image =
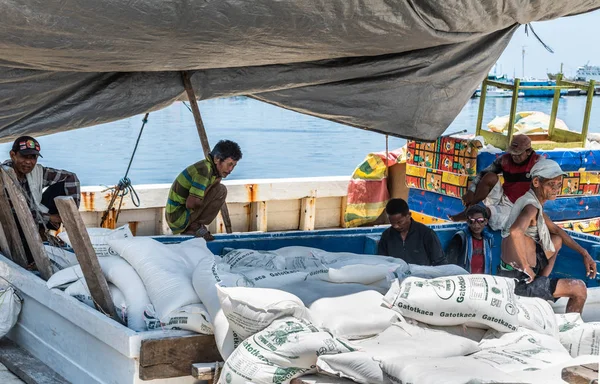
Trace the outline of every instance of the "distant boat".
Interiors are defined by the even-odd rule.
[[[550,89],[523,89],[524,97],[554,97],[554,90]],[[521,86],[556,86],[556,80],[543,79],[523,79],[520,83]],[[559,92],[561,96],[567,95],[567,90],[564,89]]]
[[[511,90],[504,89],[491,86],[488,86],[486,94],[486,98],[508,98],[512,97],[513,93]],[[476,97],[480,97],[481,95],[481,90],[477,89],[474,96]],[[522,97],[524,96],[524,92],[520,91],[518,94],[518,97]]]
[[[582,81],[587,82],[585,81],[595,80],[596,82],[600,81],[600,66],[591,66],[587,64],[581,67],[578,67],[576,74],[576,81]]]

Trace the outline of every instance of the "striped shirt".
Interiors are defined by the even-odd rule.
[[[222,179],[217,174],[216,167],[210,155],[203,160],[189,166],[179,174],[173,183],[169,193],[166,208],[166,219],[169,226],[174,234],[178,234],[184,231],[188,227],[191,211],[186,208],[186,199],[190,195],[203,199],[205,194],[206,189]]]

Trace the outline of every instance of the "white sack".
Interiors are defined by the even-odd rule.
[[[577,326],[584,324],[580,314],[578,313],[565,313],[561,314],[555,314],[555,318],[559,332],[564,332],[574,328]]]
[[[95,305],[92,297],[84,278],[82,278],[70,284],[64,291],[67,294],[75,298],[90,307],[95,309]],[[108,281],[108,286],[115,308],[117,314],[122,321],[129,326],[128,322],[127,305],[124,294],[116,286],[109,282]],[[138,329],[138,331],[144,330],[146,329]]]
[[[330,331],[334,336],[349,339],[357,339],[377,335],[385,330],[398,320],[399,314],[393,310],[380,306],[384,295],[372,290],[336,297],[330,297],[326,295],[312,303],[309,308],[313,319],[313,323],[320,328]]]
[[[462,268],[454,264],[441,265],[437,266],[426,266],[414,264],[408,264],[408,269],[401,267],[397,268],[394,272],[394,277],[399,279],[400,282],[409,277],[417,277],[427,279],[431,279],[443,277],[462,275],[467,275],[470,273]]]
[[[187,330],[203,334],[210,335],[214,334],[210,316],[208,312],[203,304],[191,304],[178,309],[169,315],[164,323],[157,318],[153,305],[149,305],[144,312],[144,319],[146,326],[149,330],[156,329],[179,330]]]
[[[22,299],[14,288],[10,285],[0,289],[0,338],[4,337],[13,327],[16,323],[22,307]]]
[[[567,350],[571,357],[576,357],[586,355],[599,355],[600,343],[600,322],[593,322],[577,325],[570,329],[559,333],[560,342]]]
[[[91,242],[97,256],[101,257],[106,256],[116,256],[118,253],[110,247],[109,242],[110,240],[132,238],[133,236],[128,224],[115,229],[99,228],[86,228]],[[69,237],[67,232],[59,232],[58,237],[68,245],[72,247]]]
[[[324,297],[337,297],[354,294],[359,292],[370,291],[374,289],[373,287],[369,285],[350,283],[335,283],[319,280],[310,280],[310,282],[304,281],[285,285],[280,288],[282,290],[293,294],[302,300],[305,306],[309,307],[314,302]]]
[[[231,355],[225,362],[219,381],[220,384],[245,384],[249,382],[257,384],[278,383],[288,383],[294,378],[313,371],[319,356],[330,354],[337,354],[351,351],[351,349],[328,333],[321,331],[305,320],[288,317],[276,320],[267,328],[245,340]]]
[[[528,329],[537,332],[549,335],[554,337],[558,337],[558,328],[555,315],[550,304],[545,300],[538,298],[532,298],[515,295],[515,298],[518,311],[518,315],[519,327]]]
[[[130,239],[112,240],[109,243],[112,248],[135,269],[146,288],[148,296],[156,311],[157,317],[165,324],[171,313],[187,305],[201,303],[200,299],[194,290],[190,278],[191,274],[189,258],[178,251],[178,248],[173,248],[147,237],[135,237]],[[214,257],[202,240],[185,245],[193,248],[198,254],[198,260],[205,259],[213,261]],[[142,314],[148,303],[146,304],[140,313],[140,319],[143,323]]]
[[[136,272],[129,263],[120,257],[116,256],[99,257],[99,262],[106,280],[119,288],[125,298],[128,312],[128,327],[137,331],[141,331],[146,329],[143,314],[150,301],[144,284]],[[55,274],[47,281],[47,286],[50,288],[63,285],[69,281],[73,282],[79,280],[85,282],[80,265],[70,267]]]
[[[477,342],[441,331],[425,328],[405,322],[397,322],[375,337],[358,341],[353,341],[349,345],[357,351],[342,354],[322,356],[317,361],[317,368],[323,372],[365,384],[388,383],[389,381],[384,375],[378,361],[385,358],[405,358],[413,356],[430,357],[440,357],[461,356],[480,351]]]
[[[74,265],[78,265],[78,261],[74,253],[62,248],[48,245],[44,245],[45,250],[48,257],[50,259],[53,270],[54,273]]]
[[[514,296],[514,280],[488,275],[464,275],[429,280],[412,277],[406,279],[400,284],[396,279],[382,301],[389,307],[394,309],[404,316],[429,324],[443,326],[464,324],[508,332],[517,330],[518,326],[517,311]]]
[[[84,277],[81,268],[78,264],[73,266],[72,266],[56,272],[46,281],[46,284],[49,289],[56,288],[60,289],[64,289],[74,282]]]
[[[386,279],[389,274],[395,269],[398,268],[397,265],[385,264],[374,265],[370,264],[348,264],[350,265],[341,266],[337,268],[325,268],[312,271],[308,274],[308,279],[316,279],[336,283],[355,283],[368,285],[376,283]]]
[[[471,357],[467,356],[461,357],[437,358],[417,358],[413,357],[409,358],[387,358],[381,361],[380,365],[386,378],[394,383],[441,384],[490,383],[508,383],[513,384],[521,382],[516,377],[493,367],[483,362],[478,361]]]
[[[217,292],[223,312],[229,323],[231,329],[244,339],[266,328],[275,320],[284,317],[294,317],[310,320],[310,316],[306,308],[300,299],[292,294],[277,289],[259,288],[235,287],[226,288],[217,286]]]
[[[494,331],[489,332],[479,345],[482,350],[470,356],[475,359],[490,365],[504,372],[510,373],[520,371],[548,368],[554,364],[558,364],[570,360],[571,357],[559,341],[552,336],[542,334],[526,330],[516,332],[508,333],[502,333]]]

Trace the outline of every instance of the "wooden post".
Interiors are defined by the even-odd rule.
[[[311,230],[315,229],[316,203],[315,191],[314,190],[310,197],[306,197],[301,200],[299,229],[304,231]]]
[[[187,94],[198,132],[205,157],[210,153],[210,147],[208,139],[198,106],[196,97],[191,82],[189,73],[185,70],[182,74],[183,83]],[[232,233],[231,222],[226,202],[224,203],[221,210],[227,233]]]
[[[587,93],[586,104],[583,123],[582,130],[582,147],[585,148],[587,139],[589,124],[592,105],[593,98],[595,89],[595,80],[590,80]]]
[[[483,116],[484,112],[485,102],[487,91],[487,85],[488,87],[487,79],[485,79],[482,83],[480,95],[480,100],[479,105],[477,122],[476,129],[476,135],[480,135],[482,127],[483,121]]]
[[[5,256],[11,260],[12,260],[12,256],[10,250],[10,248],[8,244],[8,240],[4,231],[3,228],[2,224],[0,222],[0,253],[1,253]]]
[[[55,198],[56,205],[65,228],[69,236],[72,246],[80,265],[89,290],[94,301],[100,310],[118,322],[122,322],[116,312],[115,307],[108,286],[107,282],[101,268],[96,254],[92,246],[89,236],[77,207],[72,197],[61,196]]]
[[[514,125],[516,116],[517,108],[518,96],[520,84],[520,79],[515,79],[514,84],[513,93],[511,101],[511,106],[509,118],[507,137],[507,141],[504,150],[508,149],[513,138],[514,132]]]
[[[24,236],[37,268],[41,276],[44,280],[48,280],[53,275],[50,261],[47,255],[39,232],[38,225],[34,220],[25,197],[13,181],[17,179],[13,169],[10,169],[2,169],[2,179],[20,225]]]
[[[2,179],[0,176],[0,224],[2,227],[7,241],[8,249],[2,250],[2,253],[17,264],[24,268],[28,265],[26,253],[18,230],[16,222],[10,207],[10,202],[6,195]]]
[[[346,227],[345,220],[345,216],[347,205],[347,195],[341,197],[340,217],[340,227],[344,228]]]
[[[551,140],[553,136],[555,127],[555,122],[557,117],[557,113],[560,96],[561,89],[557,87],[554,91],[554,95],[553,100],[549,125],[548,132],[548,139]],[[556,77],[556,86],[560,86],[562,79],[562,74],[559,73]]]
[[[250,208],[250,231],[256,231],[267,232],[267,202],[263,201],[258,201],[256,202],[252,202]]]

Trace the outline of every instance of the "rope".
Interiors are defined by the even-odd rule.
[[[146,113],[142,121],[142,125],[136,141],[135,146],[133,151],[126,171],[124,177],[120,180],[116,186],[106,189],[111,191],[111,199],[102,217],[100,226],[103,227],[110,211],[113,209],[116,199],[120,197],[120,199],[115,220],[116,223],[120,214],[124,197],[129,194],[132,202],[135,207],[140,207],[140,199],[132,184],[130,179],[128,177],[129,172],[135,155],[145,126],[148,120],[149,113]]]
[[[525,25],[525,32],[527,36],[529,36],[528,29],[531,29],[531,31],[536,39],[540,42],[545,49],[551,53],[554,53],[553,49],[542,41],[541,39],[536,33],[533,28],[531,24],[530,23]]]

